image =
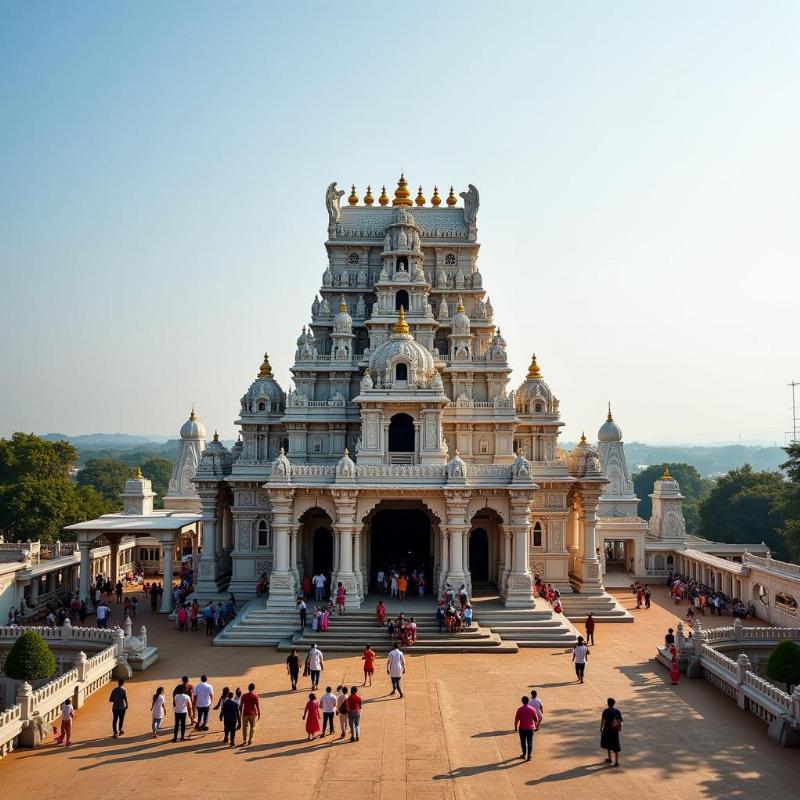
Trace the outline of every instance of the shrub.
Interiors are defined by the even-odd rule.
[[[57,670],[56,659],[42,636],[34,631],[26,630],[19,636],[6,657],[3,672],[12,679],[29,681],[47,678],[51,677]]]
[[[769,678],[777,682],[786,684],[790,693],[792,686],[800,684],[800,646],[788,639],[781,642],[771,653],[766,663],[766,673]]]

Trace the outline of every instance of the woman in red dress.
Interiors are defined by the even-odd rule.
[[[371,645],[367,644],[363,653],[362,658],[364,662],[364,681],[363,686],[367,686],[367,679],[369,676],[369,685],[372,686],[372,677],[374,673],[374,668],[376,653],[371,649]]]
[[[379,627],[383,627],[385,623],[386,613],[386,609],[382,601],[383,600],[379,600],[376,606],[376,616]]]
[[[678,663],[677,649],[673,643],[669,648],[669,650],[671,657],[670,676],[672,685],[678,685],[680,677],[679,662]]]
[[[312,590],[311,578],[307,575],[304,575],[302,582],[302,591],[304,598],[308,598],[311,596]]]
[[[342,582],[338,582],[336,593],[336,604],[338,608],[338,612],[341,616],[345,611],[346,595],[346,590]]]
[[[305,721],[305,729],[307,733],[307,740],[313,740],[316,733],[320,732],[320,725],[319,706],[316,700],[315,694],[311,692],[302,717]]]

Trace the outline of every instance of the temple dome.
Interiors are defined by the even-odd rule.
[[[269,401],[265,410],[271,412],[285,407],[285,394],[273,376],[266,353],[256,380],[251,385],[242,399],[243,411],[258,411],[258,403],[262,400]]]
[[[370,357],[369,368],[376,380],[379,376],[384,380],[391,380],[391,370],[397,362],[404,362],[409,366],[409,381],[413,378],[416,383],[426,386],[436,371],[433,356],[425,347],[418,343],[408,331],[408,326],[405,321],[403,308],[394,332],[389,339],[376,348]]]
[[[459,297],[456,314],[453,317],[451,325],[452,334],[457,335],[470,335],[470,320],[465,311],[462,298]]]
[[[518,413],[527,414],[539,413],[553,415],[558,413],[558,401],[554,396],[550,388],[543,378],[534,354],[525,380],[515,394],[515,402]],[[541,412],[536,411],[537,403],[541,405]]]
[[[187,421],[182,426],[180,430],[180,435],[183,440],[204,440],[206,436],[206,430],[204,426],[197,417],[193,408]]]
[[[348,312],[347,305],[343,294],[339,305],[339,311],[334,318],[333,323],[333,329],[335,333],[352,333],[352,318]]]
[[[609,407],[609,410],[606,422],[601,426],[598,432],[598,441],[601,443],[616,443],[622,441],[622,432],[620,428],[613,419],[611,412]]]

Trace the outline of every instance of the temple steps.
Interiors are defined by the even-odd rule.
[[[591,611],[596,622],[634,622],[634,617],[611,595],[605,592],[598,595],[561,593],[561,602],[565,616],[582,628],[587,616]]]

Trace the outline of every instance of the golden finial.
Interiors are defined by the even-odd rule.
[[[213,437],[213,441],[215,442],[219,442],[219,436],[217,430],[215,430]]]
[[[367,206],[372,206],[374,202],[374,198],[371,191],[371,187],[372,186],[368,185],[366,194],[364,198],[364,204]]]
[[[344,455],[345,457],[349,457],[349,450],[346,446],[344,449]]]
[[[190,421],[194,421],[196,420],[196,416],[194,406],[192,406],[192,407],[189,419]]]
[[[534,353],[532,356],[532,360],[528,370],[527,379],[536,379],[541,378],[541,371],[539,367]]]
[[[134,480],[142,480],[144,477],[139,466],[137,466],[134,475]]]
[[[457,202],[454,192],[453,186],[451,186],[449,194],[447,198],[446,202],[448,206],[455,206]]]
[[[382,188],[381,194],[379,198],[379,203],[382,207],[388,205],[389,201],[388,194],[387,196],[386,192],[385,184]]]
[[[668,465],[664,464],[664,471],[662,475],[660,480],[664,481],[668,480],[672,480],[672,478],[669,472]]]
[[[607,422],[612,422],[613,420],[610,403],[610,400],[608,403],[608,409]]]
[[[587,440],[585,434],[585,432],[582,432],[580,443],[581,445],[585,445],[587,444]]]
[[[351,192],[348,198],[348,203],[351,205],[357,205],[358,199],[355,188],[354,183],[351,188]]]
[[[424,206],[426,201],[422,191],[422,186],[419,186],[418,193],[417,197],[415,198],[415,202],[417,206]]]
[[[456,313],[464,313],[465,309],[463,302],[463,298],[460,294],[457,306]]]
[[[438,207],[442,202],[438,192],[438,188],[436,185],[434,188],[433,195],[431,201],[431,206]]]
[[[400,307],[398,320],[394,328],[394,333],[404,334],[408,334],[410,331],[409,326],[405,320],[404,310],[404,306],[401,305]]]
[[[394,206],[412,206],[412,204],[407,186],[407,182],[402,172],[401,174],[392,204]]]
[[[348,310],[344,295],[343,293],[340,297],[339,310],[340,313],[346,313]]]
[[[272,378],[272,372],[267,353],[265,353],[264,358],[259,371],[258,376],[260,378]]]

